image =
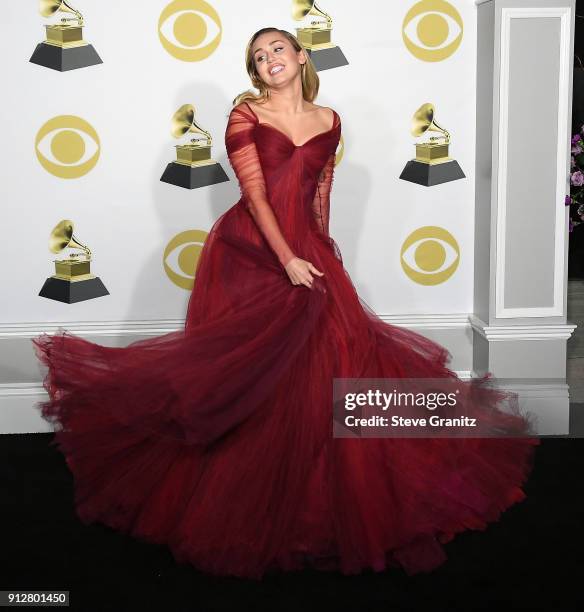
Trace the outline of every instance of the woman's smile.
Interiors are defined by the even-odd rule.
[[[284,66],[281,64],[275,64],[275,65],[269,68],[269,74],[273,76],[274,74],[278,74],[280,72],[284,70]]]

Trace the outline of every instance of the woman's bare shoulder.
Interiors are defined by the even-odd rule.
[[[251,109],[254,111],[260,106],[265,106],[265,103],[261,103],[254,100],[248,99],[245,100],[241,102],[240,101],[240,105],[246,105]],[[267,107],[268,112],[270,109]]]
[[[313,103],[312,106],[312,108],[317,109],[327,109],[332,110],[332,108],[327,106],[325,106],[317,105]]]
[[[332,110],[330,107],[318,105],[313,103],[312,102],[308,108],[308,111],[318,111],[320,112],[326,109],[332,112]]]
[[[336,111],[332,107],[324,106],[313,104],[313,110],[318,112],[324,117],[325,115],[329,123],[333,121]]]

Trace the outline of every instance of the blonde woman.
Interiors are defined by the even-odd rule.
[[[341,134],[341,118],[335,109],[315,104],[320,82],[307,52],[290,32],[266,27],[252,35],[246,50],[246,69],[258,93],[246,92],[236,97],[226,126],[226,148],[241,189],[241,198],[212,226],[200,257],[183,330],[139,341],[122,348],[103,347],[66,332],[34,339],[38,357],[50,368],[44,381],[51,398],[42,404],[43,415],[56,424],[55,439],[75,477],[75,505],[84,523],[98,521],[139,538],[169,545],[176,559],[209,573],[260,578],[267,572],[304,568],[333,569],[347,574],[398,566],[409,574],[435,569],[446,559],[442,545],[464,529],[482,529],[525,495],[521,487],[531,470],[536,439],[522,435],[529,425],[521,416],[498,410],[505,394],[482,385],[487,376],[473,383],[464,412],[516,437],[450,438],[342,438],[333,436],[333,378],[443,378],[469,392],[472,383],[460,381],[447,366],[448,350],[413,331],[383,323],[359,298],[329,230],[329,210],[336,151]]]

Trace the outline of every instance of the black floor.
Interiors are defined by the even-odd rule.
[[[450,559],[434,573],[407,577],[399,568],[379,574],[369,573],[353,577],[313,571],[269,576],[260,582],[234,578],[215,578],[204,575],[187,565],[177,566],[166,547],[144,543],[100,525],[83,526],[74,515],[72,477],[60,453],[49,444],[53,434],[0,435],[0,529],[0,590],[69,590],[72,611],[210,611],[269,610],[275,612],[322,610],[366,612],[373,611],[427,610],[432,611],[516,610],[575,611],[584,609],[584,439],[544,439],[537,450],[534,469],[526,487],[527,499],[509,509],[498,523],[490,525],[485,532],[464,532],[444,547]]]

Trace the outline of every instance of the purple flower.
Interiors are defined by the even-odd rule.
[[[572,136],[572,141],[571,139],[572,144],[576,144],[578,141],[582,140],[582,139],[580,134],[576,134]]]
[[[571,151],[571,153],[577,155],[581,153],[582,153],[582,147],[578,144],[572,144]]]
[[[566,195],[565,198],[565,205],[570,205],[571,203],[571,197],[570,195]]]
[[[580,186],[584,185],[584,174],[579,170],[571,174],[571,184],[575,186]]]

